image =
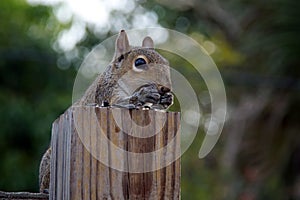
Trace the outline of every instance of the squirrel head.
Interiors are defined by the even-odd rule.
[[[170,69],[168,61],[154,49],[154,43],[151,37],[148,36],[143,39],[141,46],[137,47],[130,46],[126,32],[123,29],[119,34],[115,43],[115,52],[111,67],[111,73],[119,77],[114,77],[117,81],[117,90],[114,92],[122,92],[128,96],[132,94],[137,89],[144,85],[154,84],[158,86],[163,86],[167,88],[171,89]]]

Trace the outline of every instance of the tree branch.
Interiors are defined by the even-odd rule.
[[[194,1],[194,8],[198,15],[202,17],[206,17],[207,19],[211,20],[216,23],[216,25],[220,27],[223,31],[228,39],[233,42],[236,42],[239,37],[241,32],[241,28],[237,19],[228,12],[222,8],[217,0],[211,0],[209,1],[205,1],[197,2],[199,1]]]

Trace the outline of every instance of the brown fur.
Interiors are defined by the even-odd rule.
[[[171,86],[169,67],[169,62],[153,49],[153,42],[151,38],[147,37],[144,39],[142,47],[130,47],[129,44],[126,33],[122,30],[116,42],[116,49],[115,56],[113,60],[106,69],[103,74],[99,75],[87,90],[81,99],[74,104],[78,106],[87,105],[103,105],[105,101],[110,105],[116,105],[124,107],[137,106],[143,106],[145,103],[153,101],[153,108],[158,109],[165,109],[172,104],[173,98],[172,94],[169,93]],[[40,183],[40,191],[44,192],[49,188],[50,176],[50,169],[51,149],[49,148],[44,155],[41,162],[39,179]],[[133,70],[133,65],[138,56],[143,56],[149,61],[142,72],[137,72]]]
[[[49,148],[45,153],[42,158],[39,170],[39,176],[40,192],[42,193],[46,193],[49,188],[50,180],[50,164],[51,152],[51,148]]]

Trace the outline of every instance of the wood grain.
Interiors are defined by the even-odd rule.
[[[0,199],[3,200],[47,200],[49,199],[49,195],[47,194],[39,193],[21,192],[6,192],[0,191]]]
[[[53,123],[51,147],[52,147],[50,191],[50,199],[54,200],[57,199],[90,199],[94,200],[101,199],[180,199],[180,114],[176,112],[165,112],[149,110],[131,110],[116,108],[82,107],[71,107]]]

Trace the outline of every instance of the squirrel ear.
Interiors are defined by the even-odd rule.
[[[145,37],[142,43],[142,47],[150,48],[154,48],[154,43],[151,37],[147,36],[148,37]]]
[[[130,52],[130,47],[127,35],[125,31],[123,30],[121,30],[117,38],[115,45],[115,56],[113,57],[117,58],[123,54],[128,52],[129,50]]]

